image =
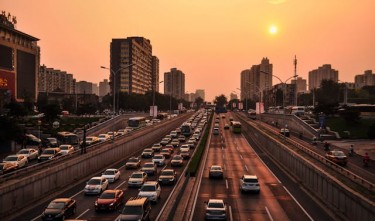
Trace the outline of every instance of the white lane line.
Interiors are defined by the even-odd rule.
[[[86,210],[78,216],[75,218],[78,219],[81,217],[91,209],[88,209]]]
[[[229,215],[230,221],[234,220],[233,219],[232,212],[232,208],[233,207],[229,206]]]
[[[115,189],[119,189],[120,186],[124,185],[127,181],[126,180],[124,181],[118,185]]]
[[[273,219],[267,207],[267,205],[265,208],[268,215],[271,221],[273,221]]]
[[[283,187],[293,199],[302,210],[309,218],[311,221],[315,220],[307,213],[307,212],[302,206],[296,199],[289,191],[284,185]]]
[[[35,218],[30,221],[35,221],[39,219],[41,216],[40,214],[39,216],[38,216]]]
[[[245,168],[247,172],[248,170],[248,168],[245,164]]]
[[[229,189],[228,180],[226,178],[226,189]]]
[[[243,158],[241,154],[240,153],[240,157],[243,161]]]
[[[71,198],[73,198],[82,193],[84,190],[81,190],[81,191],[77,193],[70,197]]]

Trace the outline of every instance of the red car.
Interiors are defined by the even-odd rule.
[[[118,209],[121,204],[123,203],[124,199],[124,192],[121,190],[105,190],[95,202],[95,211],[106,210],[114,210]]]

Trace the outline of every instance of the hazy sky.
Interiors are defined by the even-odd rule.
[[[97,83],[110,75],[107,70],[98,68],[102,65],[109,67],[110,47],[111,38],[125,38],[131,36],[141,36],[150,40],[153,48],[153,54],[160,59],[160,80],[164,79],[164,73],[175,67],[185,72],[186,89],[189,93],[199,89],[206,89],[206,100],[211,100],[216,96],[222,94],[228,95],[240,85],[240,72],[260,62],[263,57],[268,57],[274,66],[274,74],[284,80],[292,76],[294,71],[293,60],[296,54],[298,61],[297,74],[307,80],[309,70],[315,69],[324,64],[330,64],[339,71],[339,80],[353,82],[355,75],[360,74],[369,69],[375,70],[375,0],[369,0],[109,0],[0,0],[0,9],[17,17],[17,29],[40,39],[38,44],[41,48],[41,64],[72,73],[78,81],[83,80]],[[277,33],[270,33],[270,28],[273,24],[277,28]],[[280,81],[274,77],[273,85]],[[161,83],[161,92],[165,91]]]

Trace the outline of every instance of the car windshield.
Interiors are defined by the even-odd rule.
[[[155,186],[148,185],[144,185],[143,187],[142,185],[141,191],[156,191],[156,190]]]
[[[131,175],[131,178],[141,178],[144,176],[140,173],[135,173]]]
[[[130,162],[138,162],[138,159],[134,158],[131,158],[127,161]]]
[[[224,208],[224,205],[221,203],[209,203],[208,206],[210,208]]]
[[[49,209],[60,209],[64,208],[65,204],[64,202],[52,202],[46,207]]]
[[[100,197],[100,199],[114,199],[115,197],[115,193],[111,192],[110,193],[106,192],[104,192]]]
[[[102,174],[105,175],[114,175],[115,173],[115,171],[113,170],[107,170]]]
[[[122,214],[131,215],[141,215],[143,211],[142,208],[142,206],[125,206],[122,212]]]
[[[29,154],[29,150],[22,149],[24,150],[21,150],[17,153],[20,154]]]
[[[161,175],[167,176],[171,176],[174,175],[173,171],[163,171],[162,170]]]
[[[18,159],[18,157],[16,156],[9,156],[5,158],[4,161],[17,161]]]
[[[92,179],[88,181],[88,185],[100,185],[100,180],[98,179]]]
[[[55,154],[55,152],[56,151],[47,149],[43,151],[43,154],[48,154],[46,155]]]

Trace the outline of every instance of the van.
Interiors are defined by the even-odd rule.
[[[131,197],[126,203],[124,207],[120,212],[121,213],[117,221],[127,221],[150,220],[150,216],[151,208],[150,201],[146,198],[148,197]]]

